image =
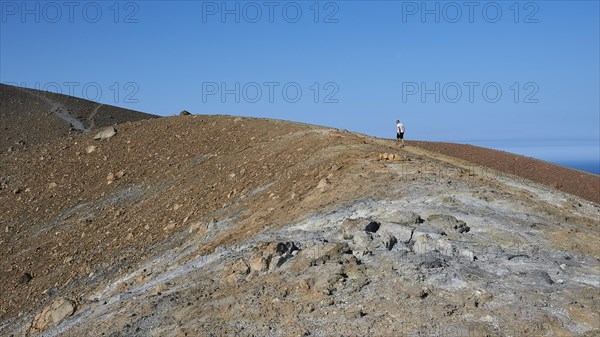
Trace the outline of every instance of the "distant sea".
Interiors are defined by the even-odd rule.
[[[572,162],[569,161],[565,162],[556,162],[556,164],[569,167],[588,172],[596,174],[600,174],[600,161],[580,161]]]
[[[478,146],[500,150],[535,158],[564,166],[573,168],[595,174],[600,174],[600,140],[594,140],[502,140],[500,141],[488,140],[480,141],[467,141],[461,142]]]

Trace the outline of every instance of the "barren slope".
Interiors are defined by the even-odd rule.
[[[394,143],[337,130],[279,121],[215,116],[187,116],[134,122],[118,126],[118,134],[107,140],[93,141],[93,133],[74,134],[45,146],[34,146],[25,150],[0,154],[0,224],[0,280],[0,335],[34,335],[45,329],[44,336],[196,336],[233,334],[246,335],[373,335],[428,334],[448,336],[593,335],[598,333],[598,299],[600,294],[599,205],[539,184],[416,147],[397,148]],[[39,314],[59,297],[75,305],[73,314],[54,323],[40,322]]]
[[[51,142],[56,139],[77,132],[85,132],[92,129],[126,122],[158,117],[153,115],[98,103],[70,96],[0,84],[0,130],[3,134],[0,138],[0,152],[4,152],[10,148],[11,150],[25,146]]]
[[[595,202],[600,204],[600,177],[596,175],[520,155],[469,145],[446,143],[417,141],[410,144],[426,149],[464,160],[500,171],[522,177]]]

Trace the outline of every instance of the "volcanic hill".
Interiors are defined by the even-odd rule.
[[[341,336],[360,335],[393,336],[595,336],[599,335],[600,263],[600,207],[597,190],[581,196],[566,193],[579,179],[559,181],[561,187],[543,183],[503,168],[503,161],[494,166],[464,157],[444,147],[412,142],[402,149],[392,141],[329,128],[275,120],[203,115],[157,118],[81,100],[36,92],[22,101],[14,97],[23,89],[1,86],[12,93],[1,96],[2,143],[0,169],[0,336]],[[72,130],[54,111],[56,106],[56,102],[84,127]],[[599,176],[564,169],[589,181],[586,185],[600,183]],[[96,134],[115,122],[116,131],[99,140]],[[14,147],[14,141],[26,132],[27,145]],[[39,131],[57,128],[56,133]],[[505,153],[492,158],[501,161]]]

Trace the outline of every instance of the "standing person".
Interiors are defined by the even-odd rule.
[[[396,121],[397,135],[397,143],[399,144],[401,139],[402,145],[403,148],[404,146],[404,138],[405,126],[398,120]]]

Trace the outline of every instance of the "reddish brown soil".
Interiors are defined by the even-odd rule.
[[[278,121],[217,116],[191,116],[153,119],[117,125],[118,132],[113,138],[103,141],[93,140],[94,132],[75,134],[57,139],[46,145],[31,146],[0,154],[0,257],[0,295],[0,321],[19,314],[27,301],[33,306],[41,304],[54,287],[74,289],[92,273],[98,275],[127,272],[122,262],[133,263],[144,260],[146,254],[153,254],[151,247],[171,236],[173,231],[164,228],[169,224],[180,228],[208,216],[240,199],[239,211],[246,220],[245,225],[225,233],[200,249],[204,252],[212,252],[217,245],[227,245],[250,236],[272,224],[283,224],[311,209],[322,209],[329,200],[305,201],[309,207],[299,202],[320,180],[337,171],[348,159],[341,156],[351,151],[337,153],[326,149],[361,144],[363,139],[353,134]],[[32,272],[34,280],[25,284],[19,283],[24,272]],[[122,177],[110,182],[107,175],[121,172]],[[254,192],[262,186],[268,186],[269,194]],[[258,205],[272,204],[272,209],[258,211]],[[97,146],[93,152],[85,153],[89,145]],[[347,193],[346,198],[357,198],[362,195]],[[273,220],[277,213],[286,220]],[[246,133],[233,132],[242,127]],[[80,298],[81,294],[73,293],[72,298]],[[363,144],[372,149],[366,153],[374,152],[375,147]],[[100,260],[110,262],[101,267]]]
[[[531,180],[586,199],[600,204],[600,176],[546,162],[532,158],[506,152],[469,145],[449,143],[413,141],[408,144],[468,161],[506,173],[511,174]]]

